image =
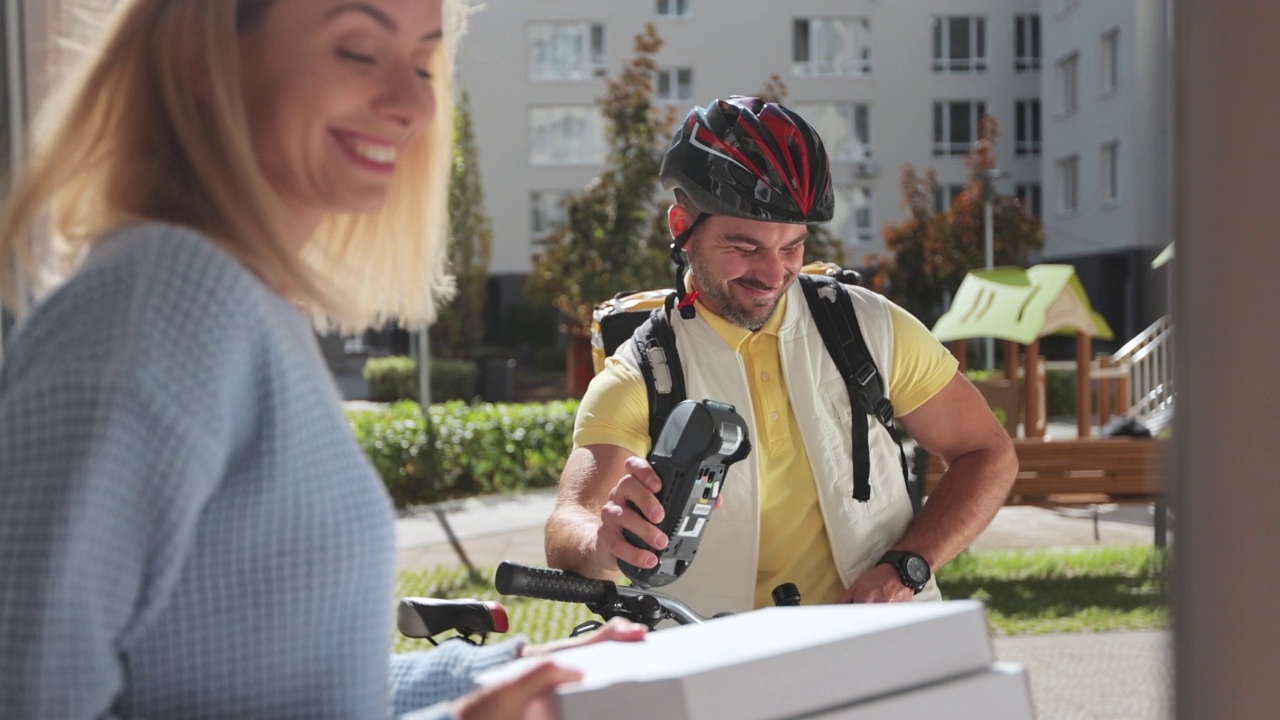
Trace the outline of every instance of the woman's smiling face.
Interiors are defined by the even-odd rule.
[[[399,156],[433,119],[436,105],[429,62],[441,43],[442,0],[274,0],[257,21],[240,35],[241,80],[250,133],[261,170],[285,204],[289,216],[280,219],[286,231],[306,237],[326,214],[372,212],[381,207],[387,196]]]

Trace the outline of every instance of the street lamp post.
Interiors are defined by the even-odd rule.
[[[982,172],[984,207],[984,265],[987,270],[991,270],[994,266],[994,251],[993,204],[996,197],[993,181],[1004,175],[999,169],[990,169]],[[994,345],[993,338],[987,336],[984,340],[984,347],[985,369],[989,372],[994,371]]]

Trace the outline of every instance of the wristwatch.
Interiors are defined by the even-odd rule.
[[[885,553],[876,564],[890,564],[897,570],[901,582],[917,594],[925,587],[932,575],[928,562],[921,555],[907,551],[892,550]]]

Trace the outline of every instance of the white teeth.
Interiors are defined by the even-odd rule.
[[[354,151],[362,157],[376,163],[386,165],[390,165],[394,164],[397,158],[397,149],[393,146],[371,143],[357,140],[353,142],[352,146]]]

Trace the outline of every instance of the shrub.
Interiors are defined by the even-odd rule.
[[[366,361],[362,371],[369,393],[369,399],[376,402],[394,402],[400,400],[417,398],[418,392],[417,365],[411,358],[400,356],[387,356],[389,357],[370,358]]]
[[[572,446],[572,428],[578,402],[569,400],[537,404],[481,404],[470,406],[458,401],[430,405],[426,419],[415,402],[400,402],[381,409],[348,411],[348,416],[358,441],[387,485],[389,493],[398,507],[478,494],[509,492],[555,485]]]
[[[379,358],[371,358],[366,361],[363,371],[369,393],[369,400],[376,402],[395,402],[403,400],[417,400],[419,396],[417,363],[412,359],[402,356],[390,356]],[[433,400],[443,401],[454,400],[469,400],[474,397],[480,369],[471,361],[431,359],[430,378]]]
[[[1046,370],[1046,417],[1072,416],[1076,413],[1076,386],[1074,373],[1066,370]]]
[[[476,390],[480,374],[479,366],[475,362],[464,360],[445,360],[433,359],[430,370],[431,393],[433,402],[444,402],[454,400],[470,401],[477,394]],[[416,393],[412,399],[417,399]]]
[[[383,480],[396,506],[401,507],[414,502],[427,502],[423,494],[431,485],[428,479],[440,475],[437,469],[440,459],[434,452],[434,443],[427,440],[430,434],[417,402],[404,401],[375,410],[347,411],[348,419],[358,442]]]

